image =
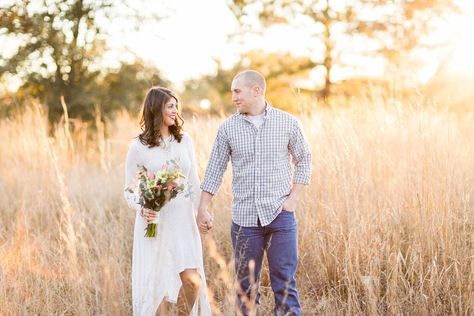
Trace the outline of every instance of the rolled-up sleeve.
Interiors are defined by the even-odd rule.
[[[216,194],[222,181],[223,176],[227,167],[230,156],[230,148],[228,139],[227,139],[223,125],[221,125],[219,129],[213,146],[208,164],[206,170],[203,182],[201,184],[201,189],[206,192],[210,193],[214,195]]]
[[[310,181],[312,171],[311,152],[308,144],[304,137],[301,127],[298,121],[295,118],[292,130],[290,135],[289,148],[290,154],[292,155],[295,166],[293,183],[308,185]]]

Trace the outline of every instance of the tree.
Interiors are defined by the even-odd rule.
[[[233,77],[240,71],[250,68],[254,69],[262,73],[266,79],[267,85],[266,97],[273,106],[293,112],[300,111],[296,94],[295,87],[297,84],[297,80],[308,75],[309,70],[314,67],[314,63],[308,57],[295,57],[288,54],[277,54],[279,53],[266,54],[260,51],[250,51],[243,55],[239,62],[230,69],[224,69],[219,62],[216,74],[206,76],[197,80],[191,80],[186,83],[185,88],[185,92],[181,95],[187,105],[192,109],[198,110],[200,100],[205,99],[210,100],[211,105],[210,114],[228,114],[234,112],[235,108],[232,102],[230,89]]]
[[[337,48],[338,43],[344,39],[348,40],[357,36],[362,36],[369,40],[376,41],[377,50],[369,50],[366,46],[362,50],[368,54],[381,53],[389,62],[399,62],[402,54],[411,51],[419,46],[433,22],[433,16],[440,16],[452,11],[455,7],[452,0],[415,1],[409,0],[381,0],[377,1],[369,0],[336,1],[332,0],[266,0],[262,1],[252,0],[234,0],[228,4],[242,25],[248,25],[252,18],[256,18],[264,29],[276,24],[287,24],[296,26],[300,23],[305,23],[305,30],[313,33],[317,44],[324,46],[324,52],[320,59],[316,61],[316,67],[324,68],[324,86],[319,95],[326,100],[332,92],[333,78],[332,73],[335,65],[344,66],[340,55],[346,53]]]
[[[130,80],[127,84],[133,86],[141,80],[138,86],[142,87],[154,77],[158,83],[160,79],[157,70],[147,70],[148,74],[154,71],[154,75],[140,79],[135,76],[144,70],[140,62],[130,65],[118,65],[117,69],[106,69],[100,66],[100,62],[107,49],[105,42],[106,32],[98,23],[98,19],[107,20],[113,11],[113,0],[92,1],[80,0],[42,0],[34,3],[28,0],[14,2],[0,12],[0,36],[20,38],[22,42],[13,57],[0,56],[0,76],[6,73],[20,77],[24,83],[18,91],[17,96],[20,100],[29,97],[35,97],[48,106],[49,116],[53,119],[59,118],[63,112],[60,100],[62,95],[68,107],[69,115],[73,117],[92,118],[95,106],[100,104],[106,114],[117,107],[116,101],[110,100],[114,94],[119,95],[125,91],[115,92],[116,85],[125,84],[114,73],[125,74]]]
[[[111,113],[124,108],[133,112],[140,108],[145,96],[146,91],[153,86],[163,86],[168,87],[172,84],[162,77],[157,69],[147,66],[144,61],[137,59],[133,64],[122,64],[120,68],[116,71],[110,71],[98,80],[96,85],[100,90],[98,97],[99,103],[95,103],[102,105],[103,112],[107,113]]]

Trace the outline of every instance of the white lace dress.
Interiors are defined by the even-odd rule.
[[[158,147],[150,148],[136,139],[130,144],[126,162],[126,173],[125,188],[136,186],[135,177],[138,165],[144,165],[148,170],[156,171],[169,160],[175,160],[178,164],[189,182],[191,194],[186,197],[182,192],[162,208],[157,217],[157,238],[144,237],[147,222],[139,215],[140,207],[137,196],[132,193],[125,191],[125,197],[130,207],[136,211],[134,234],[132,265],[132,289],[133,311],[134,316],[150,315],[154,316],[159,305],[163,299],[176,303],[181,284],[179,273],[187,269],[197,269],[202,279],[202,285],[199,296],[191,315],[198,315],[198,304],[201,316],[211,315],[211,310],[207,295],[207,289],[203,265],[202,246],[199,232],[195,219],[200,196],[200,184],[196,168],[193,145],[190,137],[185,133],[180,143],[173,139],[166,141]]]

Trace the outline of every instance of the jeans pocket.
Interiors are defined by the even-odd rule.
[[[295,213],[290,211],[282,210],[278,215],[276,219],[271,224],[274,229],[279,230],[283,230],[285,231],[294,229],[297,225]]]
[[[282,209],[282,210],[278,217],[280,217],[280,223],[284,223],[285,226],[289,225],[292,226],[295,224],[296,224],[296,216],[295,211],[289,211]]]

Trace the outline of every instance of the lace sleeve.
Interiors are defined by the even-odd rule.
[[[133,143],[130,145],[126,159],[125,168],[125,179],[124,196],[129,206],[136,211],[140,211],[141,206],[138,202],[138,196],[134,193],[129,191],[129,189],[136,191],[136,185],[135,180],[138,167],[143,164],[140,158],[138,150],[135,142],[131,142]]]
[[[189,175],[189,183],[191,187],[191,198],[194,210],[197,212],[200,200],[201,191],[200,186],[200,182],[198,174],[194,146],[191,137],[186,135],[187,140],[186,144],[191,165]]]

